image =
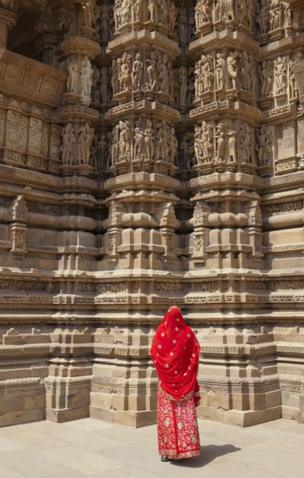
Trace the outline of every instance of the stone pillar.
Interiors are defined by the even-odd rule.
[[[193,147],[198,177],[188,180],[195,211],[190,222],[193,229],[189,240],[191,256],[189,263],[191,274],[200,280],[212,269],[212,280],[207,289],[210,295],[206,305],[196,302],[202,316],[209,311],[212,303],[221,303],[224,308],[229,308],[228,303],[243,303],[246,310],[246,297],[241,298],[240,284],[249,270],[253,273],[262,267],[262,228],[258,173],[269,174],[267,167],[272,158],[272,142],[266,125],[260,128],[262,113],[257,103],[258,91],[257,73],[260,54],[259,44],[253,37],[255,25],[255,2],[236,2],[218,2],[209,8],[205,2],[198,0],[195,7],[196,37],[189,45],[189,51],[194,63],[194,101],[189,115],[194,124]],[[239,327],[234,327],[227,321],[223,320],[223,327],[231,327],[227,333],[223,330],[223,337],[213,336],[205,327],[199,326],[199,335],[203,341],[200,378],[202,389],[202,402],[199,412],[200,416],[221,418],[224,409],[226,419],[244,424],[261,420],[262,414],[267,420],[267,414],[281,416],[278,396],[272,402],[265,399],[264,392],[256,387],[255,357],[252,350],[248,350],[245,363],[240,356],[234,366],[228,370],[224,357],[221,367],[208,365],[211,355],[225,350],[228,355],[234,346],[238,355]],[[234,271],[234,279],[225,284],[227,271]],[[277,382],[272,385],[274,393],[279,394]],[[217,35],[221,35],[221,43],[219,48]],[[213,30],[218,34],[213,36],[208,35]],[[247,400],[243,400],[246,386]],[[199,313],[193,310],[193,317]],[[202,293],[206,286],[202,284]],[[258,332],[258,327],[251,330]]]
[[[90,106],[93,80],[92,60],[102,52],[93,28],[94,16],[94,1],[80,2],[76,0],[71,2],[68,12],[64,2],[58,1],[53,4],[54,13],[58,15],[58,21],[64,38],[59,46],[61,54],[60,63],[67,70],[67,84],[59,114],[62,125],[61,171],[64,178],[64,188],[66,197],[70,198],[67,204],[75,207],[78,216],[76,221],[74,212],[65,223],[68,229],[60,231],[58,243],[61,254],[58,263],[58,275],[73,276],[79,272],[92,269],[94,258],[90,250],[94,249],[96,239],[93,232],[96,226],[95,220],[82,216],[79,204],[83,195],[91,193],[91,183],[89,178],[96,176],[96,157],[94,152],[95,134],[95,124],[99,119],[99,112]],[[88,416],[92,366],[91,359],[91,346],[92,336],[87,329],[80,330],[63,325],[52,334],[53,347],[49,370],[49,375],[46,379],[46,415],[48,419],[59,422]],[[73,297],[77,290],[77,284],[74,290],[70,287],[56,298],[57,306],[73,302]]]
[[[106,119],[111,128],[111,142],[108,169],[109,178],[105,183],[109,216],[103,223],[105,234],[103,240],[104,257],[99,267],[106,272],[113,269],[118,277],[132,277],[146,275],[157,276],[166,271],[175,271],[180,267],[177,252],[179,248],[178,237],[175,232],[181,226],[175,215],[175,206],[180,183],[176,178],[178,146],[175,125],[180,119],[180,114],[175,107],[173,62],[180,53],[175,37],[176,7],[170,0],[164,0],[160,9],[159,2],[151,0],[148,8],[143,9],[140,2],[130,2],[127,8],[116,2],[114,6],[114,26],[113,39],[106,50],[112,59],[112,106],[106,114]],[[123,310],[117,326],[121,332],[122,346],[106,346],[104,342],[113,340],[111,333],[97,330],[98,343],[94,368],[93,389],[91,397],[91,415],[138,426],[155,420],[155,395],[156,380],[149,361],[149,336],[146,328],[137,328],[135,324],[128,327],[123,321],[127,311]],[[137,291],[142,299],[135,305],[139,317],[144,316],[143,306],[147,301],[141,284]],[[129,290],[128,303],[132,304],[132,294]],[[117,297],[116,306],[121,298]]]

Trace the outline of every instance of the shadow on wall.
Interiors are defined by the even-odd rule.
[[[217,445],[209,444],[211,445],[201,446],[201,455],[198,457],[190,459],[172,461],[169,463],[179,466],[191,468],[195,468],[202,467],[208,464],[214,460],[218,457],[231,453],[236,452],[242,449],[231,444],[221,445]]]

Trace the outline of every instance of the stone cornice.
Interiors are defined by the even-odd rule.
[[[227,48],[241,50],[245,49],[256,57],[259,58],[261,54],[261,49],[259,43],[247,35],[241,32],[235,31],[226,30],[222,31],[215,31],[209,34],[199,38],[191,42],[189,46],[189,53],[195,56],[195,57],[207,52],[217,49]]]
[[[178,44],[161,33],[154,31],[151,32],[147,30],[140,30],[121,35],[113,40],[108,44],[107,53],[113,56],[117,55],[122,52],[132,48],[143,48],[150,47],[162,49],[165,52],[171,56],[174,57],[178,56],[181,52]]]

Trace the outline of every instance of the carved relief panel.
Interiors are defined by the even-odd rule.
[[[219,122],[210,121],[208,122],[204,121],[195,127],[194,138],[194,148],[197,167],[200,174],[206,174],[216,170],[220,171],[229,170],[244,170],[253,172],[256,166],[254,129],[247,124],[228,120],[218,121]]]
[[[255,2],[252,0],[214,0],[199,0],[196,2],[195,13],[196,30],[199,35],[207,35],[211,30],[235,29],[239,29],[250,33],[253,29],[255,9]]]
[[[135,28],[136,29],[151,28],[159,30],[169,35],[174,35],[177,13],[175,5],[172,1],[168,0],[115,0],[114,5],[114,30],[117,35]]]
[[[167,54],[156,50],[148,50],[138,50],[125,52],[119,57],[113,60],[112,65],[112,86],[114,98],[119,101],[123,100],[133,95],[137,98],[145,97],[152,99],[159,96],[163,101],[174,95],[174,73],[172,68],[172,64]]]
[[[90,59],[87,57],[79,55],[73,55],[68,59],[67,66],[68,74],[67,85],[67,89],[69,94],[77,98],[79,97],[84,104],[89,105],[91,100],[91,93],[93,78],[93,71]]]
[[[302,59],[302,53],[299,50],[292,55],[280,55],[273,59],[266,59],[260,63],[258,67],[259,79],[259,85],[260,97],[259,104],[262,109],[279,108],[287,105],[291,102],[297,102],[298,96],[298,87],[296,77],[293,70],[293,65]]]
[[[231,50],[226,52],[216,52],[208,54],[202,54],[200,58],[196,63],[194,72],[195,94],[195,100],[200,101],[204,104],[213,101],[218,98],[222,99],[231,97],[231,93],[235,96],[241,96],[243,92],[247,93],[246,99],[253,100],[257,92],[256,75],[256,62],[253,56],[244,51]]]
[[[160,172],[164,167],[164,172],[171,172],[175,171],[176,158],[178,145],[174,127],[166,122],[147,118],[139,118],[136,120],[130,120],[120,121],[112,130],[111,155],[111,164],[110,171],[128,171],[133,168],[140,170],[147,170],[154,171],[155,167]]]
[[[62,135],[62,167],[64,171],[74,173],[74,166],[83,169],[92,169],[93,165],[92,151],[94,136],[94,130],[88,123],[80,124],[75,124],[69,123],[63,128]]]

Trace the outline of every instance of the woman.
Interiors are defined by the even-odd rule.
[[[193,457],[200,455],[200,441],[195,407],[199,405],[199,388],[197,380],[200,346],[192,330],[186,324],[179,308],[171,307],[165,315],[156,332],[151,349],[151,354],[159,379],[159,386],[157,400],[158,430],[158,444],[162,461],[175,460]]]

